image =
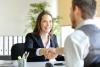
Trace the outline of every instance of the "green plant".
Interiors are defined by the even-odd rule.
[[[36,22],[37,15],[43,10],[45,10],[47,6],[50,6],[45,2],[41,2],[43,3],[34,3],[30,4],[31,7],[29,16],[31,21],[29,27],[31,27],[32,31],[34,29]]]

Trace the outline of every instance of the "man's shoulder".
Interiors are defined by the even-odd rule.
[[[86,34],[81,30],[76,30],[69,36],[74,37],[86,36]]]
[[[75,31],[71,34],[70,34],[68,38],[73,42],[79,44],[84,43],[82,42],[88,41],[88,37],[84,32],[80,30],[77,30]]]

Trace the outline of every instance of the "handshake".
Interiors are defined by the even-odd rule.
[[[46,59],[52,59],[56,58],[59,54],[63,54],[63,48],[41,48],[39,53],[41,54],[39,55],[44,55]]]
[[[44,55],[45,57],[45,59],[53,59],[57,57],[58,56],[57,49],[55,48],[41,48],[39,53],[41,54],[39,55]]]

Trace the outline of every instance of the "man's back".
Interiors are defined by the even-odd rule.
[[[84,60],[83,60],[85,56],[87,56],[88,53],[88,49],[85,48],[89,46],[89,40],[87,36],[83,31],[79,30],[74,31],[72,34],[69,35],[68,37],[66,38],[66,40],[65,40],[65,44],[64,44],[64,54],[65,54],[65,60],[66,60],[66,67],[83,67],[84,66]],[[85,55],[84,52],[85,52]],[[85,52],[86,51],[86,52]]]
[[[88,36],[90,41],[90,45],[91,45],[89,50],[90,50],[88,55],[85,59],[85,64],[84,62],[85,66],[85,67],[90,66],[88,65],[94,64],[91,66],[95,67],[93,65],[95,65],[100,62],[100,50],[99,52],[100,48],[100,29],[94,25],[90,24],[87,25],[85,25],[79,28],[81,30]]]

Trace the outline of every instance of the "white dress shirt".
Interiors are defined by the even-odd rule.
[[[47,43],[48,44],[45,44],[43,43],[44,48],[51,48],[50,45],[50,35]],[[36,52],[37,56],[41,56],[39,53],[39,52],[41,48],[38,48]],[[51,63],[56,61],[56,59],[49,59],[49,63],[50,61]],[[43,39],[43,37],[41,35],[41,40],[44,40]],[[42,41],[42,42],[43,42],[43,41]]]
[[[75,31],[67,37],[65,41],[64,48],[65,59],[66,61],[65,60],[66,67],[84,67],[84,59],[87,55],[89,51],[89,46],[90,46],[89,42],[89,38],[88,37],[83,31],[79,30],[77,30],[77,28],[79,28],[84,25],[91,24],[95,25],[99,28],[100,28],[100,24],[98,23],[100,23],[100,19],[90,19],[86,20],[77,27]]]
[[[43,43],[44,48],[50,48],[50,38],[49,36],[48,43],[46,44]],[[36,52],[37,57],[38,56],[42,56],[39,54],[39,52],[41,48],[38,48]],[[41,41],[42,39],[43,40],[42,36],[41,37]],[[42,42],[43,42],[44,41],[42,41]]]
[[[66,67],[84,67],[84,59],[87,55],[89,50],[89,39],[87,35],[82,31],[81,30],[77,30],[77,28],[79,28],[84,25],[86,25],[89,20],[87,20],[85,21],[77,27],[75,31],[66,38],[64,46],[64,51],[66,63]]]
[[[89,46],[89,41],[88,37],[84,34],[85,33],[79,30],[76,31],[70,35],[69,35],[65,41],[65,46],[64,44],[65,48],[64,46],[64,51],[66,63],[66,67],[83,67],[84,63],[84,61],[83,60],[86,55],[84,55],[84,52],[89,52],[88,51],[89,50],[85,48]],[[88,50],[86,51],[84,50]],[[87,54],[88,53],[86,53],[86,54]]]

